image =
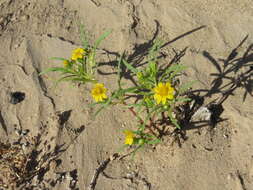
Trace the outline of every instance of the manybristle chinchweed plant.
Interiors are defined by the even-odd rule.
[[[82,47],[74,49],[70,58],[68,59],[58,57],[54,57],[51,59],[61,61],[62,65],[61,66],[53,67],[47,69],[41,72],[40,75],[47,74],[45,73],[52,72],[58,72],[62,75],[61,76],[58,80],[54,81],[56,86],[59,82],[67,81],[76,82],[80,84],[93,83],[97,83],[96,77],[96,73],[98,65],[96,61],[96,57],[97,49],[100,44],[110,33],[110,31],[108,31],[103,34],[97,39],[93,45],[92,44],[88,42],[86,34],[83,29],[83,25],[80,28],[82,44]]]
[[[169,65],[159,66],[158,54],[162,43],[157,40],[151,48],[147,56],[147,64],[140,68],[135,68],[122,57],[118,60],[118,86],[117,90],[113,91],[110,96],[106,97],[106,99],[100,99],[102,101],[97,101],[98,99],[94,98],[96,101],[92,106],[97,104],[101,105],[95,114],[95,116],[103,109],[111,105],[116,105],[120,104],[127,108],[139,121],[135,130],[124,130],[125,138],[125,146],[137,145],[137,149],[149,144],[155,144],[160,142],[161,140],[157,134],[156,129],[157,121],[167,120],[165,122],[178,129],[181,129],[176,112],[177,107],[191,100],[183,94],[192,86],[192,82],[181,85],[176,83],[178,76],[187,68],[184,65],[176,63]],[[129,71],[136,81],[136,83],[129,87],[125,88],[121,81],[122,75],[121,70],[123,64]],[[132,97],[139,97],[132,103],[128,100]],[[101,94],[107,90],[100,90]]]
[[[150,144],[155,144],[161,141],[160,136],[157,132],[158,121],[164,121],[169,125],[174,127],[177,129],[181,129],[176,111],[178,107],[186,102],[191,100],[183,94],[191,87],[192,82],[180,85],[176,82],[178,77],[186,68],[183,64],[174,63],[167,65],[159,65],[158,54],[162,45],[162,43],[158,41],[155,42],[149,51],[144,66],[138,68],[127,62],[122,54],[118,61],[118,81],[117,79],[118,88],[110,93],[112,94],[108,96],[108,90],[103,84],[98,82],[96,78],[98,64],[95,60],[98,46],[111,32],[106,32],[97,39],[93,45],[89,44],[83,29],[81,27],[81,38],[83,43],[82,47],[73,50],[72,54],[70,59],[58,58],[52,58],[62,62],[62,66],[49,68],[41,72],[40,75],[50,72],[58,72],[62,75],[59,79],[55,81],[56,86],[59,82],[66,81],[76,82],[84,84],[89,83],[95,84],[91,90],[91,95],[95,101],[91,106],[99,105],[100,106],[94,115],[96,116],[100,111],[111,105],[121,105],[125,107],[137,118],[138,122],[135,130],[126,129],[122,132],[125,134],[125,143],[124,147],[132,146],[137,147],[136,150]],[[124,67],[129,71],[136,82],[129,87],[125,87],[125,84],[121,80],[123,76],[122,67]],[[130,99],[136,98],[134,102]]]

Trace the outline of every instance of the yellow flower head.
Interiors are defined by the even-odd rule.
[[[134,136],[135,136],[133,132],[129,130],[125,130],[124,132],[125,136],[125,144],[128,145],[132,145],[134,141]]]
[[[91,92],[93,99],[97,102],[102,101],[104,101],[102,100],[107,98],[107,94],[106,96],[107,89],[104,87],[104,84],[98,83],[96,83]]]
[[[175,90],[174,89],[169,82],[165,83],[159,83],[158,86],[156,86],[153,90],[155,94],[154,93],[154,98],[156,101],[158,105],[161,101],[163,105],[164,104],[165,104],[167,99],[172,100],[174,98],[174,94]]]
[[[86,52],[83,48],[78,48],[74,50],[73,50],[71,59],[75,61],[78,59],[82,59],[84,55]]]
[[[63,64],[66,68],[68,66],[70,62],[68,60],[64,60],[63,63]]]

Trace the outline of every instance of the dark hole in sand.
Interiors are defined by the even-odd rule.
[[[10,97],[10,102],[11,104],[15,104],[19,103],[25,99],[25,93],[21,92],[17,92],[19,91],[15,92],[14,92],[10,94],[11,98]]]

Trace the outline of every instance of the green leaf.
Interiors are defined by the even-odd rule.
[[[149,63],[149,67],[151,71],[151,72],[153,75],[157,73],[157,66],[156,62],[153,62],[153,61]]]
[[[122,61],[123,63],[126,67],[128,69],[132,72],[137,75],[137,74],[139,71],[139,70],[135,68],[130,64],[128,63],[123,59]]]
[[[89,79],[77,77],[73,78],[72,77],[71,81],[76,81],[77,82],[78,81],[86,83],[86,82],[90,82],[92,80]]]
[[[126,89],[122,89],[120,90],[124,93],[134,93],[137,89],[138,91],[138,87],[131,87]]]
[[[162,68],[160,69],[161,73],[160,81],[163,81],[168,79],[169,80],[173,79],[175,76],[187,68],[187,67],[181,64],[172,64],[174,65],[170,65],[164,72]]]
[[[162,45],[162,41],[158,40],[155,40],[154,44],[152,46],[149,51],[148,55],[149,59],[149,61],[156,61],[157,59],[157,55]]]
[[[77,65],[77,70],[80,75],[84,74],[85,73],[83,64],[79,64],[81,65]]]
[[[176,128],[181,129],[181,128],[178,123],[177,119],[175,119],[172,115],[172,111],[171,109],[168,113],[168,115],[171,121],[174,125]]]
[[[101,35],[96,41],[94,47],[94,49],[98,49],[97,48],[100,44],[112,31],[111,29],[110,31],[108,31]]]
[[[135,103],[137,104],[128,104],[124,106],[127,108],[136,107],[140,107],[144,105],[140,103],[139,104]]]
[[[49,59],[62,61],[68,60],[67,59],[59,57],[53,57]]]
[[[175,66],[174,70],[175,69],[172,73],[169,78],[169,80],[173,79],[176,75],[180,73],[187,68],[186,66],[179,64],[175,65]]]
[[[79,27],[80,33],[80,38],[82,42],[83,47],[84,49],[88,49],[89,47],[89,43],[87,37],[87,35],[85,31],[85,26],[82,24],[80,24],[80,29]]]
[[[45,70],[39,73],[39,75],[41,75],[45,74],[49,72],[56,72],[57,71],[67,73],[75,74],[73,71],[67,68],[59,67],[53,67],[51,68],[45,69]]]
[[[63,77],[55,81],[54,82],[54,86],[56,87],[59,83],[64,81],[68,81],[72,79],[72,77],[76,76],[74,75],[69,75],[64,77]]]
[[[195,81],[191,81],[184,84],[179,87],[178,92],[180,94],[185,93],[188,89],[192,87],[194,83],[195,84],[197,81],[196,79]]]
[[[174,101],[179,102],[187,102],[192,100],[189,98],[178,98]]]
[[[170,118],[171,122],[175,125],[176,128],[181,129],[181,128],[178,123],[177,120],[171,117]]]
[[[109,105],[116,96],[118,94],[114,93],[116,94],[113,94],[110,98],[105,101],[107,102],[102,102],[103,105],[95,112],[94,116],[95,118],[98,114],[99,113],[108,106],[109,106]]]
[[[168,115],[170,119],[170,120],[172,123],[172,125],[173,123],[175,127],[179,129],[181,129],[181,128],[178,123],[177,119],[173,117],[172,113],[173,109],[173,107],[169,107],[168,111]]]
[[[141,134],[142,132],[145,128],[145,124],[143,123],[144,124],[140,124],[138,128],[138,132],[139,130]]]
[[[118,82],[117,80],[119,88],[122,88],[121,80],[122,76],[121,77],[122,73],[121,66],[124,54],[124,52],[120,57],[120,59],[118,61],[118,65],[117,70],[118,68],[117,72]]]
[[[154,140],[148,141],[147,144],[157,144],[161,142],[161,140],[160,139],[156,139]]]

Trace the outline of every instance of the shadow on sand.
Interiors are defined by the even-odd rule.
[[[186,131],[193,129],[198,129],[209,126],[210,131],[220,122],[224,121],[229,119],[220,118],[223,111],[224,111],[223,104],[230,96],[233,96],[235,91],[240,88],[244,90],[242,101],[246,101],[245,100],[247,96],[253,96],[253,44],[249,45],[243,53],[242,46],[245,42],[249,36],[246,36],[239,44],[239,45],[232,50],[226,58],[220,59],[214,58],[208,51],[203,51],[202,55],[208,60],[210,64],[216,68],[217,72],[216,73],[212,73],[209,75],[214,77],[211,83],[210,89],[201,89],[193,90],[187,93],[187,94],[193,101],[189,104],[184,105],[178,112],[180,112],[181,118],[179,118],[182,129],[173,131],[173,135],[178,139],[187,139],[186,135]],[[192,121],[192,118],[198,109],[205,107],[211,115],[210,120]],[[213,96],[215,94],[221,96],[204,106],[205,99]],[[169,134],[164,130],[161,131],[161,135]]]

